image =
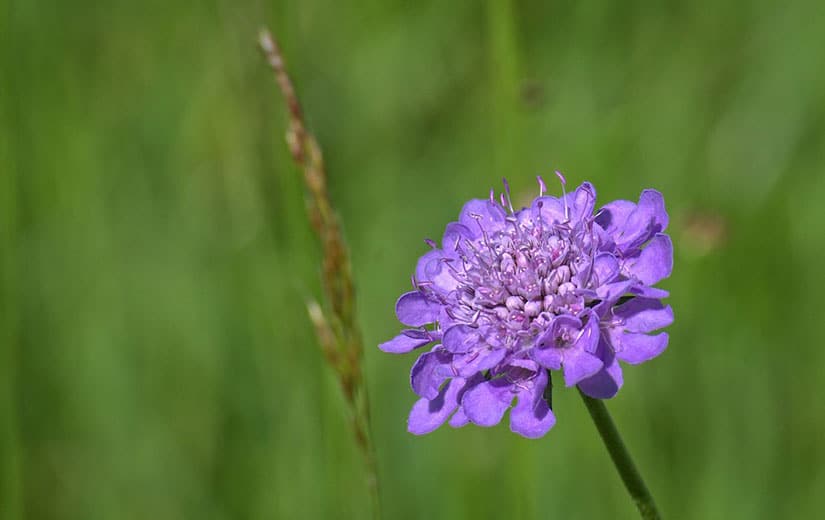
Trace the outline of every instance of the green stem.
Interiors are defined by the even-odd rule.
[[[370,496],[372,517],[373,520],[381,520],[382,516],[376,452],[370,425],[369,403],[366,382],[361,379],[359,390],[352,405],[355,416],[354,421],[356,439],[364,459],[365,465],[368,491]]]
[[[660,520],[661,518],[653,499],[630,455],[603,401],[589,397],[579,390],[581,396],[609,453],[612,460],[633,500],[638,508],[642,518],[646,520]]]

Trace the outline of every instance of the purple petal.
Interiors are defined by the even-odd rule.
[[[566,386],[571,387],[592,376],[599,372],[603,367],[602,361],[592,354],[583,351],[579,351],[565,356],[564,367],[564,377]]]
[[[593,376],[580,382],[578,386],[583,392],[590,397],[597,399],[608,399],[614,397],[623,384],[621,368],[616,360],[612,364],[604,368]]]
[[[521,391],[518,395],[518,400],[510,415],[510,427],[512,431],[528,438],[538,438],[546,434],[554,425],[556,421],[554,414],[543,397],[548,378],[546,371],[540,370],[530,383],[530,388]]]
[[[473,348],[483,344],[483,338],[481,332],[478,327],[473,327],[463,324],[459,324],[446,329],[442,341],[445,348],[449,351],[455,353],[463,353],[467,352]]]
[[[600,253],[595,258],[593,264],[593,272],[595,273],[598,284],[601,285],[609,283],[613,281],[619,273],[619,263],[615,256],[609,253]]]
[[[379,345],[379,349],[385,352],[398,354],[407,353],[426,344],[431,342],[432,340],[426,332],[415,330],[403,332],[394,338]]]
[[[411,386],[414,392],[420,396],[431,400],[436,398],[439,392],[439,388],[441,384],[447,377],[439,368],[449,364],[451,356],[442,350],[437,350],[441,346],[437,346],[431,351],[421,355],[411,369],[410,378]]]
[[[595,222],[611,236],[617,234],[627,220],[628,217],[636,207],[635,203],[625,200],[616,200],[605,205],[599,210]]]
[[[591,309],[586,314],[582,314],[582,318],[587,318],[587,323],[585,324],[581,334],[577,339],[573,346],[574,349],[580,350],[594,355],[598,349],[598,344],[600,339],[599,318]]]
[[[457,222],[452,222],[447,225],[442,238],[442,246],[444,253],[451,256],[456,254],[456,250],[462,240],[473,238],[474,234],[467,226]]]
[[[602,367],[601,361],[593,355],[596,351],[600,335],[599,328],[599,319],[592,310],[588,310],[582,317],[588,320],[584,327],[581,320],[577,317],[566,315],[562,315],[555,318],[552,323],[538,339],[536,345],[531,354],[532,358],[546,368],[557,370],[564,367],[565,380],[570,387],[581,380],[594,374]],[[572,343],[558,344],[558,338],[565,337],[576,337]]]
[[[666,210],[664,199],[661,193],[653,189],[644,189],[641,194],[638,206],[642,208],[649,208],[648,210],[652,216],[652,228],[654,233],[659,233],[663,231],[668,227],[669,221],[669,217]]]
[[[597,349],[597,356],[604,362],[604,367],[594,375],[580,382],[578,386],[585,394],[593,398],[600,399],[607,399],[613,397],[621,387],[623,383],[623,377],[621,368],[615,356],[603,337]]]
[[[430,273],[437,273],[443,266],[441,260],[444,256],[444,252],[439,249],[432,249],[419,258],[416,265],[415,278],[418,281],[431,281]],[[429,267],[432,262],[433,266]]]
[[[557,340],[565,328],[569,331],[579,331],[582,327],[582,323],[580,319],[574,316],[568,315],[560,315],[555,318],[549,327],[538,337],[531,355],[533,359],[544,367],[554,370],[560,369],[565,358],[567,347],[562,345],[557,345]]]
[[[531,357],[538,363],[544,367],[553,370],[557,370],[561,369],[563,358],[560,349],[550,347],[548,348],[534,348],[531,352]]]
[[[567,194],[566,200],[568,205],[569,217],[572,222],[578,222],[592,215],[595,204],[596,196],[595,188],[588,182],[584,182],[571,193]]]
[[[669,336],[664,332],[656,335],[652,335],[632,333],[621,333],[611,335],[611,341],[615,350],[617,359],[632,364],[638,364],[649,360],[661,354],[667,347]]]
[[[396,313],[399,320],[406,325],[411,326],[420,326],[435,322],[438,316],[441,306],[425,297],[420,291],[413,291],[404,294],[399,298],[396,304]]]
[[[461,403],[464,395],[468,390],[485,381],[484,375],[477,374],[466,379],[463,387],[456,397],[456,402]],[[450,419],[449,423],[451,427],[459,428],[464,426],[470,422],[463,410],[463,409],[460,405],[459,407]]]
[[[630,292],[635,295],[641,296],[647,298],[660,299],[669,297],[670,293],[663,289],[641,285],[636,285],[630,288]]]
[[[565,383],[568,387],[573,386],[583,380],[594,375],[602,369],[603,363],[600,358],[595,355],[597,351],[600,337],[599,320],[595,315],[591,314],[586,326],[573,346],[565,350],[563,363]]]
[[[673,265],[673,248],[671,240],[669,236],[664,234],[656,234],[638,256],[628,259],[624,264],[623,268],[630,275],[634,276],[647,285],[652,285],[669,276],[671,273]]]
[[[413,434],[420,435],[432,432],[444,423],[449,416],[459,405],[457,397],[465,384],[465,380],[461,378],[454,378],[447,382],[435,398],[431,400],[423,398],[415,402],[408,419],[408,431]]]
[[[598,297],[604,300],[609,300],[613,299],[617,300],[622,296],[628,293],[632,286],[638,283],[631,280],[625,280],[602,285],[597,290]]]
[[[441,293],[447,293],[453,290],[457,287],[458,283],[447,265],[456,254],[449,255],[439,249],[435,249],[426,253],[419,259],[416,267],[415,278],[418,283],[428,283],[436,290]]]
[[[489,232],[497,230],[503,227],[505,223],[506,213],[504,209],[499,205],[485,199],[473,199],[466,203],[462,209],[459,218],[459,223],[463,225],[471,232],[473,237],[478,237],[482,235],[480,228],[483,228]]]
[[[664,230],[668,223],[668,216],[666,212],[662,195],[657,190],[644,190],[640,197],[639,203],[628,217],[616,239],[616,244],[621,251],[626,252],[639,247],[655,234]]]
[[[535,219],[539,218],[547,224],[561,223],[566,220],[563,202],[558,198],[547,196],[543,196],[535,199],[531,206],[530,216]]]
[[[631,280],[626,280],[603,285],[597,288],[597,295],[602,301],[593,310],[600,316],[604,316],[615,304],[620,298],[628,293],[638,282]]]
[[[564,314],[555,317],[549,327],[546,328],[544,333],[537,338],[536,344],[540,349],[548,348],[552,348],[556,347],[556,340],[561,334],[564,329],[579,330],[583,327],[580,319],[574,316],[568,314]]]
[[[669,325],[674,321],[672,307],[664,305],[660,300],[639,297],[635,297],[623,304],[614,308],[613,311],[614,315],[621,320],[621,328],[628,332],[641,333],[645,333],[660,329]]]
[[[454,428],[459,428],[464,426],[470,422],[462,408],[459,408],[453,415],[450,419],[448,424]]]
[[[535,373],[539,371],[540,367],[537,363],[529,359],[524,358],[520,359],[514,359],[507,362],[507,370],[513,380],[515,380],[530,377]]]
[[[596,223],[594,223],[591,228],[592,238],[589,240],[598,245],[598,250],[605,252],[615,252],[615,245],[612,236]]]
[[[511,405],[514,395],[509,384],[502,383],[500,379],[481,383],[468,390],[464,395],[461,401],[462,409],[472,423],[486,427],[494,426],[500,422],[505,412]]]
[[[504,359],[508,352],[506,349],[497,349],[481,348],[476,351],[461,355],[456,355],[453,362],[450,367],[457,375],[464,377],[469,377],[480,372],[494,368]]]

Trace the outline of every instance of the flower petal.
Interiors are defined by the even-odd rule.
[[[638,282],[633,280],[626,280],[601,286],[597,288],[597,296],[602,300],[592,309],[599,317],[603,317],[607,316],[618,300],[632,291],[634,287],[638,285]]]
[[[394,338],[379,345],[379,349],[385,352],[400,354],[410,352],[415,349],[430,343],[432,340],[426,332],[417,330],[412,330],[403,332]]]
[[[411,326],[420,326],[435,322],[438,316],[441,306],[425,297],[420,291],[413,291],[404,294],[399,298],[396,304],[396,313],[399,320],[406,325]]]
[[[519,392],[517,404],[512,410],[510,416],[510,427],[512,431],[528,438],[539,438],[546,434],[554,425],[556,421],[555,416],[543,396],[547,384],[548,378],[546,371],[540,370],[532,380],[528,389]]]
[[[603,365],[602,361],[595,356],[583,351],[573,352],[566,356],[563,364],[564,372],[565,385],[569,387],[573,386],[594,375],[602,369]]]
[[[645,285],[638,285],[638,284],[630,288],[630,292],[635,295],[641,296],[647,298],[660,299],[669,297],[670,293],[666,290],[654,287],[650,287]]]
[[[596,199],[596,191],[592,184],[588,182],[584,182],[573,192],[567,194],[566,199],[568,206],[569,218],[571,222],[576,223],[592,215]]]
[[[609,203],[598,210],[595,222],[608,233],[608,235],[613,236],[617,234],[627,220],[628,217],[636,207],[635,203],[625,200],[617,200]]]
[[[638,206],[649,212],[652,217],[652,229],[654,233],[659,233],[663,231],[668,227],[669,221],[669,217],[665,207],[663,195],[658,191],[654,189],[644,189],[641,194]]]
[[[577,317],[570,314],[563,314],[555,317],[549,327],[546,328],[544,333],[537,338],[536,345],[540,348],[552,348],[556,347],[556,340],[565,330],[570,331],[578,331],[582,329],[582,321]]]
[[[537,347],[532,349],[530,353],[532,358],[543,367],[553,370],[557,370],[561,369],[563,357],[560,349],[551,347],[547,348],[539,348]]]
[[[662,231],[667,227],[668,217],[662,195],[658,191],[649,189],[642,192],[638,205],[628,216],[616,238],[617,247],[625,253],[639,247],[653,235]]]
[[[459,223],[466,227],[472,234],[474,238],[482,236],[481,227],[490,232],[501,228],[505,225],[506,212],[501,206],[486,199],[473,199],[466,203],[462,209],[459,218]]]
[[[527,358],[517,358],[507,362],[507,372],[513,380],[529,377],[540,370],[540,366],[535,362]]]
[[[466,379],[463,387],[458,394],[456,398],[457,402],[461,403],[463,399],[463,395],[470,389],[479,384],[485,381],[484,377],[480,374],[476,374],[476,375]],[[449,425],[454,428],[459,428],[464,426],[470,422],[469,418],[465,414],[462,407],[460,405],[449,421]]]
[[[537,362],[548,369],[556,370],[560,369],[565,358],[566,352],[572,346],[566,345],[560,345],[556,343],[564,332],[570,333],[574,332],[578,334],[582,327],[582,323],[580,319],[571,315],[561,315],[554,318],[553,321],[537,339],[534,348],[531,353],[531,357]]]
[[[573,386],[583,380],[596,374],[603,367],[603,363],[596,354],[600,337],[599,320],[592,312],[587,324],[574,345],[564,351],[564,358],[563,363],[565,383],[568,387]]]
[[[633,333],[625,333],[612,335],[611,339],[618,359],[631,364],[639,364],[658,356],[666,349],[668,343],[669,337],[667,333],[663,332],[656,335],[652,335]]]
[[[500,422],[505,412],[510,406],[514,397],[510,384],[500,379],[481,383],[467,391],[462,398],[461,404],[464,412],[472,423],[486,427],[494,426]]]
[[[435,398],[431,400],[424,398],[418,400],[413,406],[408,419],[408,431],[413,434],[420,435],[432,432],[444,423],[450,415],[459,405],[457,397],[460,391],[464,388],[465,380],[461,378],[454,378],[447,382]]]
[[[594,258],[593,265],[593,271],[596,276],[596,280],[599,285],[610,283],[618,276],[620,271],[619,262],[613,254],[609,253],[600,253]]]
[[[437,346],[431,351],[421,355],[413,366],[410,373],[410,383],[414,392],[420,396],[431,400],[437,397],[441,383],[448,377],[439,368],[445,366],[449,366],[451,356]]]
[[[597,352],[600,339],[599,317],[590,309],[580,316],[583,318],[587,318],[587,322],[582,329],[583,331],[574,344],[573,348],[592,354]]]
[[[664,234],[656,234],[647,245],[637,256],[629,258],[623,265],[623,270],[629,275],[634,276],[647,285],[652,285],[671,275],[673,264],[673,246],[670,237]]]
[[[613,311],[614,316],[621,319],[621,328],[627,332],[644,333],[654,331],[665,327],[669,325],[674,321],[672,307],[664,305],[660,300],[640,297],[634,297],[625,303],[614,308]]]
[[[578,386],[585,394],[593,398],[600,399],[607,399],[613,397],[621,387],[623,383],[623,377],[621,368],[615,356],[610,347],[602,337],[597,350],[597,355],[602,361],[604,365],[602,369],[594,375],[580,382]]]
[[[578,385],[582,392],[591,397],[597,399],[609,399],[616,395],[622,384],[622,373],[618,363],[615,359],[612,364],[604,368],[593,376],[582,381]]]
[[[555,223],[563,223],[566,219],[563,201],[557,198],[549,196],[543,196],[535,199],[531,205],[530,216],[534,219],[540,219],[545,223],[551,225]]]
[[[451,222],[446,227],[442,239],[442,248],[445,254],[450,255],[455,255],[461,241],[465,239],[470,239],[474,236],[472,231],[467,226],[457,222]]]
[[[482,347],[474,351],[461,355],[455,355],[449,369],[456,374],[463,377],[469,377],[480,372],[494,368],[504,359],[508,352],[504,349],[491,349],[486,347]]]
[[[447,293],[453,290],[458,286],[458,282],[452,274],[447,264],[454,260],[455,254],[449,255],[439,249],[433,249],[422,256],[418,261],[415,274],[415,280],[420,284],[428,283],[432,287],[438,292],[443,293]]]
[[[462,408],[459,408],[453,415],[450,419],[448,423],[451,427],[455,428],[459,428],[464,426],[470,422]]]
[[[625,280],[603,285],[597,288],[597,296],[604,301],[612,301],[611,306],[620,298],[631,290],[632,287],[639,283],[632,280]]]
[[[449,352],[458,353],[464,353],[479,345],[483,344],[483,339],[482,334],[478,327],[473,327],[463,324],[459,324],[446,329],[442,341],[443,345]]]

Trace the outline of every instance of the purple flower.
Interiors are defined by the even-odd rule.
[[[457,222],[448,223],[440,246],[427,240],[432,249],[419,259],[413,279],[414,290],[401,296],[396,305],[397,318],[410,328],[378,347],[385,352],[406,353],[434,343],[433,348],[419,356],[410,373],[411,387],[422,398],[413,406],[408,423],[410,433],[429,433],[447,421],[456,428],[471,422],[484,427],[498,424],[509,407],[511,430],[529,438],[541,437],[556,423],[549,401],[551,371],[561,370],[566,386],[577,385],[587,396],[603,399],[614,396],[623,383],[620,361],[635,365],[659,355],[667,347],[668,333],[654,333],[673,322],[672,309],[660,301],[669,293],[652,285],[669,276],[672,269],[672,242],[664,232],[669,220],[659,191],[643,190],[638,203],[620,200],[609,203],[594,213],[596,193],[588,182],[560,198],[544,196],[545,184],[539,177],[540,194],[528,207],[514,212],[507,183],[499,202],[491,190],[490,199],[474,199],[465,204]]]

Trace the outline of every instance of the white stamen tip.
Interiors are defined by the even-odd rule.
[[[560,181],[562,186],[562,191],[564,204],[565,216],[566,221],[569,221],[569,209],[567,201],[567,196],[565,187],[566,185],[566,179],[562,173],[558,169],[554,172]]]
[[[562,185],[565,186],[567,181],[566,180],[565,176],[558,170],[555,170],[555,174],[559,179]]]
[[[511,193],[509,184],[506,178],[501,178],[505,188],[505,194],[502,194],[502,206],[508,207],[512,215],[515,213],[511,199]],[[506,199],[506,205],[504,202]]]
[[[547,191],[547,187],[543,178],[539,175],[536,176],[540,189],[540,196],[543,196],[546,191]]]

